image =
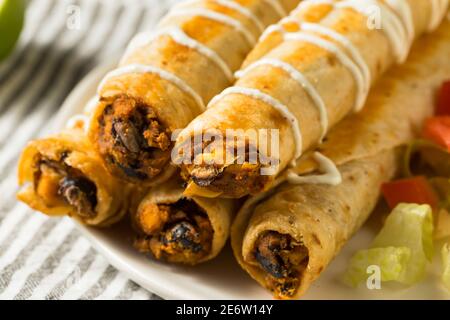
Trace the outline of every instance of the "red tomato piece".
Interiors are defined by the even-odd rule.
[[[441,88],[439,93],[438,98],[436,109],[436,114],[439,115],[449,115],[450,117],[450,80],[445,82],[444,82]]]
[[[438,206],[438,198],[434,191],[424,176],[420,176],[412,178],[389,182],[382,185],[382,192],[390,208],[393,209],[400,203],[429,204],[435,210]]]
[[[437,117],[433,117],[426,120],[423,131],[423,136],[427,139],[438,144],[446,149],[450,152],[450,116],[441,116]]]

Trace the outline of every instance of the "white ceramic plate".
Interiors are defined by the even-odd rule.
[[[131,245],[131,237],[126,221],[120,225],[106,230],[100,230],[83,226],[78,226],[83,233],[97,250],[106,257],[111,264],[123,272],[131,279],[150,291],[166,299],[271,299],[270,295],[252,280],[236,263],[229,247],[225,248],[221,255],[213,261],[193,268],[163,264],[136,252]],[[310,289],[304,299],[449,299],[450,295],[440,284],[441,263],[439,254],[436,255],[427,277],[423,282],[411,288],[397,287],[384,284],[381,290],[369,290],[364,286],[358,289],[352,289],[341,284],[339,280],[350,258],[355,251],[362,248],[367,248],[379,227],[375,223],[381,219],[375,215],[349,243]],[[99,67],[90,73],[77,87],[67,99],[54,120],[54,130],[60,130],[71,116],[80,112],[88,100],[94,95],[97,85],[103,76],[111,67]]]

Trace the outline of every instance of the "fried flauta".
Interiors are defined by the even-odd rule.
[[[367,219],[379,199],[381,184],[391,179],[402,166],[398,152],[417,136],[425,119],[432,114],[436,90],[450,73],[450,22],[446,21],[434,35],[425,37],[418,42],[408,62],[403,66],[395,68],[382,78],[369,97],[366,107],[361,113],[350,116],[332,130],[319,151],[337,164],[343,183],[336,185],[306,183],[298,186],[285,181],[264,197],[260,196],[248,202],[238,214],[233,224],[231,237],[233,250],[239,263],[253,278],[279,298],[290,299],[302,296],[338,253],[342,247]],[[317,165],[307,157],[296,167],[297,173],[315,173]]]
[[[99,102],[90,126],[89,137],[108,169],[113,175],[130,182],[150,186],[168,179],[174,173],[174,169],[170,164],[172,146],[172,135],[186,126],[191,120],[204,111],[205,104],[215,95],[234,82],[234,72],[239,68],[266,26],[279,20],[298,4],[300,0],[201,0],[181,2],[163,20],[155,32],[139,34],[131,43],[118,68],[107,75],[98,88]]]
[[[346,116],[363,108],[369,89],[381,75],[396,63],[402,63],[407,58],[413,40],[428,31],[434,30],[442,20],[447,10],[448,1],[410,0],[345,0],[341,1],[304,1],[292,14],[277,25],[270,27],[249,57],[244,68],[238,73],[239,81],[212,100],[207,111],[195,119],[178,137],[177,145],[183,177],[189,182],[186,194],[237,198],[250,194],[257,194],[270,188],[280,173],[304,154],[320,144],[328,132]],[[279,143],[274,154],[256,134],[264,130],[278,131]],[[244,141],[246,151],[237,156],[241,147],[235,140]],[[274,164],[274,170],[270,175],[263,172]],[[226,155],[226,159],[215,160],[218,154]],[[191,151],[186,148],[187,142],[192,144]],[[224,138],[217,139],[209,136]]]
[[[70,216],[87,225],[96,226],[108,226],[120,220],[128,211],[132,205],[136,190],[111,176],[107,171],[98,155],[93,150],[82,129],[68,129],[62,133],[43,139],[32,141],[27,145],[22,154],[18,165],[20,190],[17,198],[32,208],[50,216]]]
[[[172,180],[153,189],[148,194],[140,204],[136,212],[132,214],[132,223],[138,234],[134,243],[135,248],[144,253],[152,253],[154,257],[171,263],[178,263],[190,265],[195,265],[210,260],[219,254],[228,239],[231,222],[234,216],[236,208],[236,202],[224,199],[216,200],[198,197],[190,198],[183,196],[182,181]]]

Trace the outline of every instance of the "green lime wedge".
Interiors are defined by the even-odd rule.
[[[13,49],[20,35],[23,25],[24,21],[25,5],[26,7],[25,0],[0,0],[0,61],[7,57]]]

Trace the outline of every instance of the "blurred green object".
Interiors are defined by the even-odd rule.
[[[4,59],[12,52],[17,41],[20,35],[24,23],[24,19],[26,4],[26,0],[0,0],[0,61]]]

